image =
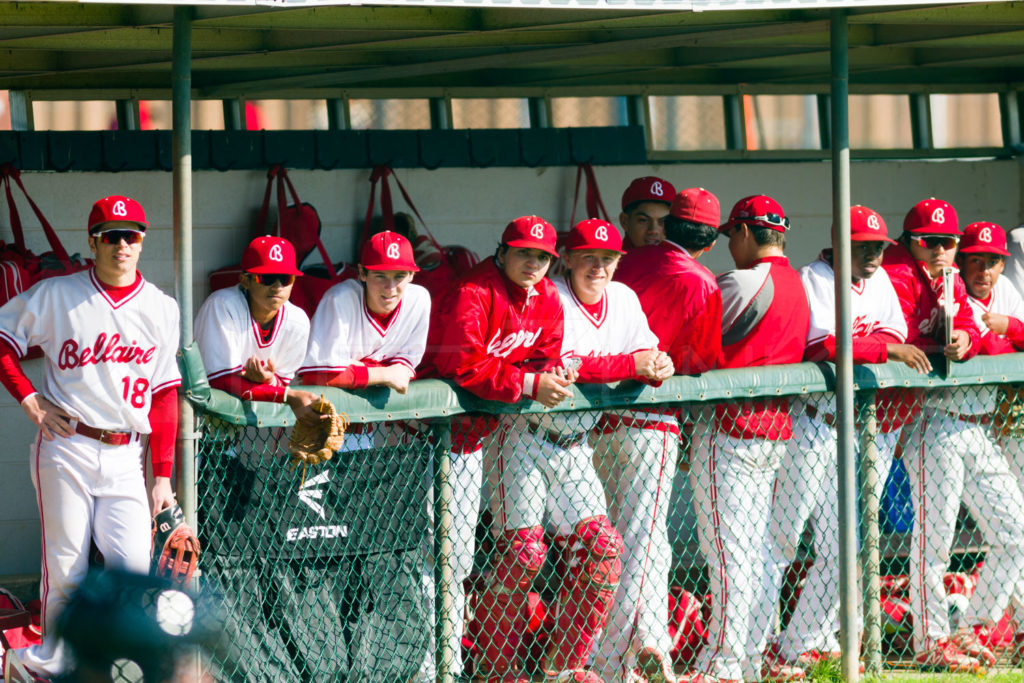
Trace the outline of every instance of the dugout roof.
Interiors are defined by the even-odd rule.
[[[349,96],[421,97],[568,94],[706,94],[744,92],[829,92],[829,15],[836,6],[848,8],[850,92],[1003,92],[1017,89],[1024,78],[1024,2],[974,2],[940,5],[916,3],[889,6],[869,0],[836,3],[823,0],[684,0],[679,2],[627,0],[473,0],[394,2],[373,6],[280,0],[269,6],[252,1],[197,4],[192,8],[192,93],[194,98],[325,98]],[[22,90],[32,99],[170,99],[174,6],[145,3],[5,2],[0,3],[0,89]]]

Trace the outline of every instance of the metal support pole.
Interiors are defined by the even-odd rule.
[[[124,100],[117,100],[115,103],[115,110],[118,128],[120,130],[141,130],[139,99],[126,99]]]
[[[450,99],[446,97],[429,99],[429,110],[432,129],[446,130],[452,128],[452,116]]]
[[[1018,93],[1014,91],[1000,93],[999,97],[1003,145],[1009,148],[1020,145],[1022,141],[1021,134],[1021,119],[1019,106]]]
[[[725,124],[726,148],[730,150],[746,150],[746,141],[741,99],[740,95],[723,95],[723,104]]]
[[[926,93],[909,94],[910,101],[911,123],[912,140],[915,149],[933,149],[930,101],[930,95]]]
[[[880,553],[880,531],[879,527],[880,501],[879,492],[887,474],[879,471],[878,466],[876,399],[876,392],[872,390],[858,393],[857,407],[860,418],[860,462],[861,538],[860,563],[862,570],[864,629],[864,649],[865,669],[867,676],[881,676]]]
[[[550,127],[552,118],[550,100],[546,97],[533,97],[528,99],[528,109],[530,125],[531,128],[543,128]]]
[[[433,518],[435,598],[435,666],[437,683],[455,683],[451,668],[456,658],[461,653],[449,651],[449,644],[456,625],[449,619],[456,600],[456,591],[462,590],[462,586],[455,586],[454,549],[450,534],[454,526],[453,516],[454,492],[452,483],[451,440],[451,423],[446,420],[433,426],[434,452]]]
[[[34,130],[34,120],[32,102],[30,95],[24,91],[16,90],[9,90],[8,96],[10,112],[11,126],[13,131],[29,131]]]
[[[225,130],[246,130],[246,126],[245,107],[244,100],[240,98],[222,100],[222,107]]]
[[[833,260],[835,276],[836,323],[836,401],[837,409],[840,596],[840,643],[842,651],[842,675],[845,680],[854,683],[859,680],[859,649],[857,619],[857,549],[856,476],[853,387],[851,292],[852,274],[850,244],[850,214],[848,115],[848,88],[849,84],[847,18],[845,10],[832,10],[830,23],[831,51],[833,234]]]
[[[180,345],[185,346],[193,341],[192,203],[191,106],[191,32],[192,8],[185,6],[175,6],[174,11],[172,80],[172,156],[173,258],[176,265],[175,293],[180,309]],[[195,463],[196,430],[195,417],[190,402],[180,401],[180,414],[178,438],[179,451],[177,496],[186,518],[190,524],[196,525],[197,497]]]
[[[344,97],[340,98],[334,98],[326,100],[328,119],[328,130],[347,130],[351,128],[349,103],[347,98]]]
[[[831,103],[829,95],[817,95],[817,115],[819,126],[819,142],[822,149],[828,149],[832,147],[831,138]]]

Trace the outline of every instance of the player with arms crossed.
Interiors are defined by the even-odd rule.
[[[627,251],[637,247],[660,244],[665,238],[665,218],[675,195],[675,188],[666,180],[653,176],[645,176],[633,180],[624,192],[621,201],[622,210],[618,218],[625,234],[622,247]]]
[[[960,431],[961,413],[968,421],[976,408],[970,405],[958,406],[945,391],[927,394],[924,415],[919,425],[909,425],[903,430],[906,440],[903,457],[910,483],[915,515],[911,541],[909,581],[914,627],[915,664],[926,670],[979,671],[983,661],[994,661],[991,654],[971,633],[950,634],[943,578],[949,565],[949,550],[961,497],[952,493],[962,482],[963,463],[949,440]],[[918,202],[906,215],[900,240],[885,251],[883,263],[899,299],[908,330],[908,342],[927,352],[942,352],[948,360],[964,360],[979,353],[981,338],[961,278],[953,277],[953,292],[945,291],[943,270],[952,267],[960,235],[956,210],[944,200],[931,198]],[[946,297],[952,297],[954,313],[951,343],[945,344],[944,308]],[[902,414],[920,411],[919,400],[909,400],[897,410]]]
[[[792,433],[787,399],[765,399],[717,405],[712,425],[700,436],[689,473],[701,549],[707,559],[712,606],[710,641],[700,656],[692,682],[721,680],[774,681],[803,679],[803,671],[761,656],[771,615],[766,576],[768,558],[770,506],[775,478]],[[729,249],[737,268],[718,276],[723,301],[722,346],[718,366],[725,369],[801,362],[811,319],[807,299],[800,278],[783,253],[789,221],[777,201],[764,195],[741,198],[719,230],[729,238]]]
[[[482,398],[512,403],[529,397],[551,408],[572,395],[570,386],[575,375],[565,372],[560,361],[564,329],[563,310],[555,286],[544,277],[556,253],[556,232],[549,222],[536,216],[522,216],[508,223],[494,257],[481,262],[455,284],[435,307],[423,370],[425,375],[454,379],[457,385]],[[479,599],[476,618],[483,619],[475,675],[485,680],[515,680],[520,665],[515,654],[521,635],[522,601],[544,558],[542,534],[538,539],[533,529],[519,530],[511,528],[500,532],[494,582]],[[461,638],[464,598],[461,587],[472,568],[483,473],[483,440],[499,428],[499,420],[490,416],[467,416],[452,428],[452,481],[457,509],[453,511],[454,527],[451,533],[458,599],[453,612],[456,636]],[[454,640],[454,652],[459,652],[458,640]]]
[[[784,568],[794,561],[805,523],[813,519],[815,560],[808,572],[796,606],[785,630],[780,635],[777,654],[786,662],[808,670],[822,659],[838,660],[841,655],[836,633],[838,629],[839,595],[837,453],[834,403],[826,393],[814,393],[794,403],[797,415],[776,482],[770,529],[774,542],[774,566],[769,568],[774,587],[767,596],[777,604]],[[851,289],[851,314],[853,318],[853,354],[855,363],[881,363],[896,359],[925,374],[932,368],[926,356],[919,348],[904,343],[908,332],[895,291],[881,263],[884,247],[895,242],[888,237],[885,222],[879,214],[863,205],[850,208],[852,280]],[[799,273],[809,300],[811,319],[804,359],[810,361],[836,361],[835,324],[836,317],[833,249],[823,249],[818,259],[800,269]],[[881,426],[877,435],[879,496],[894,457],[899,430],[879,410]]]
[[[672,645],[667,622],[671,545],[667,532],[668,498],[679,449],[680,426],[676,408],[605,414],[595,446],[599,470],[610,505],[612,519],[628,545],[615,611],[595,658],[595,670],[612,680],[631,668],[622,661],[636,655],[647,676],[655,680],[671,678],[667,657]],[[635,248],[623,256],[614,277],[631,288],[637,295],[649,325],[658,340],[658,349],[668,354],[677,374],[697,373],[711,369],[719,354],[721,334],[721,296],[714,276],[679,243],[710,225],[716,236],[721,212],[716,196],[702,189],[693,187],[676,196],[664,221],[665,239],[658,244]]]
[[[179,313],[177,303],[143,278],[136,268],[148,225],[142,206],[126,196],[110,196],[95,202],[88,218],[88,242],[96,263],[95,268],[39,282],[0,308],[0,379],[40,430],[29,457],[41,520],[43,556],[41,584],[43,643],[6,654],[7,681],[18,668],[47,676],[60,675],[67,666],[63,645],[56,640],[53,630],[62,609],[87,572],[90,541],[94,541],[108,567],[144,574],[149,572],[151,515],[175,503],[171,482],[178,414],[176,387],[181,381],[175,358],[179,337]],[[38,392],[21,370],[18,360],[32,346],[39,346],[45,356],[45,377]],[[148,503],[141,457],[148,441],[154,480]]]

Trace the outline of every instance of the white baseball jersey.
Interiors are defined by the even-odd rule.
[[[356,362],[370,361],[381,364],[399,362],[414,371],[420,362],[425,350],[430,314],[430,299],[426,289],[416,284],[408,284],[398,307],[385,327],[381,326],[366,307],[362,283],[357,280],[347,280],[332,287],[325,293],[312,319],[307,353],[299,372],[317,372],[342,370]]]
[[[180,384],[181,380],[175,358],[179,340],[179,310],[176,302],[140,276],[133,290],[119,302],[114,302],[103,289],[93,269],[72,274],[43,280],[0,308],[0,337],[22,356],[30,346],[39,346],[45,354],[45,374],[40,393],[83,423],[100,429],[123,430],[130,429],[146,435],[151,431],[148,417],[152,394]]]
[[[572,290],[567,276],[553,279],[562,303],[564,314],[564,333],[561,354],[563,358],[571,356],[603,356],[629,353],[658,347],[658,339],[650,329],[637,296],[628,286],[618,282],[610,282],[603,293],[600,311],[596,316],[587,311]],[[552,429],[563,430],[567,433],[587,431],[594,426],[601,414],[598,410],[584,413],[545,415],[544,422],[550,421]]]
[[[209,379],[240,373],[247,359],[254,355],[261,360],[272,360],[277,375],[287,382],[293,378],[305,356],[310,327],[309,319],[303,310],[287,301],[276,314],[268,340],[264,343],[259,324],[251,317],[247,298],[240,286],[215,291],[202,305],[195,320],[195,336]]]
[[[907,324],[901,310],[898,298],[887,272],[879,267],[872,276],[851,284],[852,337],[865,337],[879,331],[887,332],[901,342],[907,338]],[[821,254],[818,259],[800,268],[799,274],[807,296],[810,308],[810,324],[807,340],[808,346],[822,342],[829,336],[835,336],[835,274],[832,266]],[[835,409],[822,393],[815,393],[807,397],[807,401],[814,404],[822,413],[832,413]]]

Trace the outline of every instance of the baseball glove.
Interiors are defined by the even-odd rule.
[[[321,395],[309,405],[315,412],[329,417],[315,422],[299,421],[294,425],[289,441],[292,469],[299,465],[317,465],[329,461],[335,452],[341,448],[349,421],[347,415],[337,413],[332,403]]]
[[[1000,436],[1018,439],[1024,438],[1024,387],[1009,385],[1003,385],[999,387],[997,406],[993,418],[995,425],[995,433]]]
[[[152,524],[152,549],[151,574],[157,577],[168,579],[175,585],[184,586],[188,584],[197,566],[200,553],[200,544],[193,529],[185,522],[181,508],[176,504],[159,512],[154,516]]]

